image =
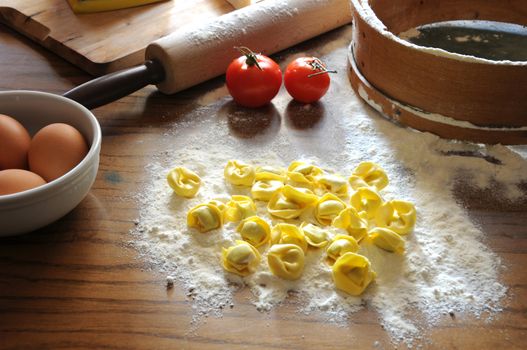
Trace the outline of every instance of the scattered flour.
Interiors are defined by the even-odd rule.
[[[412,28],[408,30],[400,33],[397,36],[403,40],[409,41],[409,40],[417,38],[421,36],[422,35],[421,31],[417,28]]]
[[[210,91],[206,93],[197,100],[197,104],[201,106],[207,106],[216,102],[221,98],[226,97],[229,93],[227,87],[224,85],[220,87]]]
[[[222,118],[220,111],[225,103],[224,99],[213,103],[209,97],[223,97],[224,90],[218,89],[202,99],[203,111],[175,124],[172,131],[163,139],[169,152],[162,152],[146,167],[151,179],[139,196],[140,214],[133,242],[145,259],[167,274],[167,283],[176,280],[192,299],[196,320],[207,314],[221,316],[222,309],[233,304],[233,296],[238,288],[251,288],[254,306],[261,310],[268,310],[279,305],[294,291],[302,302],[300,311],[321,313],[333,322],[344,323],[358,310],[365,307],[376,309],[382,324],[396,342],[403,341],[409,344],[427,327],[449,312],[465,312],[477,316],[498,311],[507,289],[498,278],[502,268],[499,258],[484,245],[480,229],[468,218],[467,213],[456,200],[454,190],[459,177],[463,176],[476,187],[492,189],[492,183],[499,182],[504,188],[503,196],[512,201],[526,200],[517,185],[527,179],[527,163],[524,149],[513,150],[503,146],[489,146],[448,141],[430,134],[417,132],[394,125],[369,108],[353,93],[346,75],[346,54],[352,30],[345,30],[340,39],[324,47],[317,53],[327,64],[341,73],[332,77],[332,88],[323,100],[325,116],[311,128],[300,130],[294,128],[287,116],[290,100],[284,91],[273,101],[278,115],[262,133],[251,138],[234,137],[228,116]],[[390,179],[390,185],[382,191],[385,198],[409,200],[416,205],[418,216],[415,231],[406,237],[407,251],[404,255],[391,254],[372,246],[362,245],[361,252],[368,257],[378,275],[376,280],[361,297],[351,297],[337,291],[332,281],[330,268],[320,261],[324,259],[323,251],[308,251],[304,275],[297,281],[284,281],[269,273],[264,252],[260,268],[254,274],[245,278],[226,273],[221,266],[221,248],[231,246],[239,237],[232,222],[221,229],[204,234],[189,230],[186,225],[186,212],[192,207],[211,198],[227,200],[232,194],[248,194],[248,190],[233,188],[224,182],[223,169],[228,159],[237,159],[258,165],[272,165],[285,167],[293,160],[299,159],[317,164],[326,170],[347,176],[361,160],[375,161],[385,169]],[[185,166],[196,172],[204,180],[196,199],[183,199],[174,195],[166,183],[165,175],[173,166]],[[333,139],[322,145],[313,144],[313,137],[324,128],[324,135],[334,135]],[[257,202],[259,214],[271,220],[265,212],[265,203]],[[498,161],[490,162],[483,157],[461,156],[468,153],[484,155]],[[318,109],[302,108],[306,115]],[[199,134],[187,130],[201,126]],[[330,92],[339,89],[338,97]]]
[[[454,40],[457,42],[467,42],[471,41],[476,42],[480,42],[483,40],[481,36],[477,35],[466,35],[462,36],[454,37]]]

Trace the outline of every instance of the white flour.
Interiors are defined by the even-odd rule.
[[[413,131],[390,123],[368,108],[353,92],[345,75],[347,48],[351,32],[346,29],[340,39],[316,52],[330,67],[338,70],[340,74],[332,76],[332,87],[323,101],[325,113],[333,117],[323,117],[310,129],[298,130],[287,114],[289,99],[283,90],[273,102],[279,117],[271,117],[261,135],[250,138],[235,137],[234,124],[244,113],[219,116],[229,100],[223,87],[212,92],[200,101],[202,112],[188,117],[190,121],[179,121],[164,139],[167,148],[157,156],[147,168],[151,178],[139,197],[140,216],[133,240],[143,257],[169,276],[169,284],[175,280],[175,288],[184,288],[191,297],[197,319],[206,313],[220,316],[223,308],[231,306],[236,288],[250,288],[254,294],[253,303],[258,309],[267,310],[278,305],[286,299],[289,291],[296,291],[302,312],[318,312],[337,323],[343,323],[363,306],[378,311],[380,321],[396,342],[404,341],[410,344],[421,332],[449,312],[464,312],[478,316],[498,311],[507,289],[498,278],[502,268],[499,258],[485,246],[481,232],[456,200],[453,187],[461,176],[477,188],[493,191],[496,181],[503,186],[501,195],[512,201],[526,200],[516,185],[527,177],[527,162],[519,154],[504,146],[486,146],[447,141],[432,135]],[[360,161],[370,160],[378,163],[386,170],[391,182],[382,192],[385,198],[409,200],[416,205],[418,216],[415,232],[406,237],[408,251],[402,256],[385,252],[375,247],[361,246],[362,253],[369,257],[379,277],[360,298],[347,296],[335,290],[329,267],[322,262],[323,252],[308,252],[304,276],[299,281],[284,281],[272,275],[267,268],[265,254],[256,273],[244,279],[225,272],[221,266],[221,247],[230,247],[238,237],[232,223],[219,230],[203,234],[188,231],[186,224],[186,213],[190,207],[213,198],[227,199],[234,193],[248,194],[247,190],[235,190],[224,182],[223,167],[228,159],[237,159],[259,165],[275,165],[285,167],[293,160],[299,159],[312,162],[328,170],[347,176]],[[176,166],[185,166],[199,174],[203,180],[202,187],[195,199],[182,199],[173,194],[165,179],[168,170]],[[313,137],[321,130],[334,137],[322,146],[313,143]],[[317,110],[316,106],[307,106],[302,109],[309,116]],[[259,213],[265,216],[264,203],[259,203]],[[471,152],[475,157],[459,156]],[[199,133],[194,132],[197,125],[201,127]],[[339,98],[333,93],[339,89]]]

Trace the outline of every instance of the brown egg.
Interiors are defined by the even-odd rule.
[[[20,192],[44,185],[47,182],[38,175],[29,171],[20,169],[9,169],[0,171],[0,196]]]
[[[0,170],[7,169],[27,169],[28,164],[27,161],[27,155],[31,140],[30,136],[25,128],[15,119],[6,115],[0,114]]]
[[[29,169],[33,172],[39,175],[45,180],[49,182],[63,175],[76,166],[86,155],[88,151],[88,146],[81,133],[73,127],[69,125],[61,123],[57,123],[48,125],[40,130],[33,136],[28,153]]]

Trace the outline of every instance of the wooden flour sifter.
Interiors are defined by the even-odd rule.
[[[483,20],[527,25],[527,0],[496,1],[492,0],[458,0],[454,1],[436,0],[351,0],[354,25],[349,57],[351,83],[357,94],[375,109],[394,121],[421,131],[430,132],[445,138],[492,144],[527,144],[527,61],[494,61],[415,45],[399,38],[397,34],[424,24],[456,20]]]
[[[178,31],[147,45],[144,64],[97,78],[66,92],[64,96],[76,101],[91,109],[121,98],[150,84],[156,84],[160,91],[167,94],[175,93],[225,73],[227,66],[237,55],[234,46],[248,46],[256,51],[269,55],[351,22],[350,0],[266,0],[222,16],[210,22]]]

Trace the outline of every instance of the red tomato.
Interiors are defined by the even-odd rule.
[[[232,61],[228,67],[226,73],[226,84],[230,94],[237,103],[243,106],[250,107],[259,107],[269,103],[275,97],[279,90],[282,83],[282,73],[277,63],[270,58],[260,54],[256,54],[245,48],[239,48],[244,55]]]
[[[330,82],[330,78],[328,73],[335,73],[335,71],[328,71],[325,66],[318,58],[312,57],[300,57],[289,64],[286,69],[284,77],[285,86],[288,92],[295,100],[306,103],[309,103],[317,101],[326,93],[329,88]]]

